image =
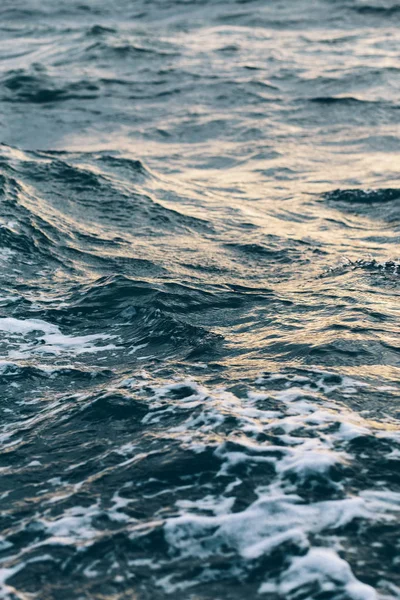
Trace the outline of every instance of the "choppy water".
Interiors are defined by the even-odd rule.
[[[399,175],[400,5],[393,0],[191,0],[68,0],[2,0],[0,10],[0,353],[1,416],[0,489],[0,597],[9,600],[157,600],[236,600],[247,598],[277,600],[387,600],[400,598],[400,386],[399,297],[400,179]]]

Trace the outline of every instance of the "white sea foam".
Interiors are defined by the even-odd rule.
[[[11,317],[0,318],[0,330],[10,335],[10,344],[14,344],[18,341],[18,349],[11,349],[8,354],[8,357],[14,359],[25,358],[31,354],[49,354],[58,355],[67,353],[71,353],[75,355],[87,353],[104,351],[117,348],[114,344],[101,345],[97,345],[97,342],[110,339],[114,336],[107,334],[94,334],[82,336],[72,336],[64,335],[56,325],[47,322],[39,319],[27,319],[23,320]],[[34,334],[35,342],[19,342],[18,338],[27,336],[29,334]],[[39,346],[37,340],[42,343]]]
[[[372,424],[350,409],[338,404],[324,395],[338,389],[344,391],[358,389],[364,384],[347,377],[326,384],[321,380],[317,387],[309,385],[309,377],[296,377],[285,390],[250,391],[247,399],[241,399],[221,388],[210,390],[191,381],[173,382],[162,387],[153,387],[154,396],[147,419],[157,415],[159,423],[172,412],[188,404],[192,409],[190,416],[169,430],[174,437],[178,436],[185,448],[200,452],[211,445],[222,464],[218,476],[224,478],[241,465],[269,465],[275,472],[271,482],[254,490],[259,497],[241,512],[232,512],[235,498],[235,487],[240,484],[240,479],[220,497],[207,495],[195,501],[176,501],[181,516],[167,519],[164,530],[169,547],[182,558],[201,558],[206,560],[226,547],[250,562],[264,556],[288,543],[297,548],[300,556],[294,556],[286,570],[277,578],[266,578],[259,590],[260,594],[274,593],[285,599],[296,598],[300,591],[315,585],[321,593],[334,591],[349,600],[376,600],[378,596],[374,589],[357,580],[347,562],[338,556],[334,532],[354,521],[374,522],[396,519],[400,505],[398,494],[367,490],[356,495],[343,495],[343,482],[334,482],[330,476],[332,469],[352,464],[353,457],[347,444],[358,437],[380,435]],[[321,477],[334,488],[342,491],[338,499],[306,503],[296,491],[296,485],[315,479]],[[228,416],[237,418],[237,426],[228,437],[237,444],[235,449],[230,448],[225,439],[219,443],[217,433]],[[192,584],[184,581],[175,582],[171,577],[158,582],[168,594]],[[258,443],[251,437],[263,432],[272,434],[284,444]],[[323,536],[330,548],[314,547],[312,540],[315,535]],[[187,388],[184,398],[175,397],[180,385]],[[279,383],[284,379],[277,374],[268,380]],[[258,386],[266,380],[260,376]],[[274,408],[268,409],[269,399]],[[206,569],[202,576],[207,580]]]
[[[293,559],[292,563],[277,586],[277,591],[288,600],[298,595],[300,589],[310,589],[310,584],[317,585],[321,593],[331,593],[341,589],[346,598],[354,600],[377,600],[377,595],[373,588],[358,581],[354,576],[347,562],[341,559],[332,549],[324,548],[311,548],[307,554]],[[270,587],[260,586],[260,593],[272,591]]]

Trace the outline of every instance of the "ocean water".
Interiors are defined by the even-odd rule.
[[[0,596],[2,600],[391,600],[400,599],[400,145],[400,4],[391,0],[1,0],[0,9]]]

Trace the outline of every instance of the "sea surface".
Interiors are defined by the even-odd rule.
[[[0,599],[8,600],[400,600],[400,3],[390,0],[0,0]]]

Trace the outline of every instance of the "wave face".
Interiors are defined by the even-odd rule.
[[[5,600],[162,600],[240,600],[246,597],[273,600],[400,600],[399,558],[400,554],[400,347],[399,343],[400,239],[398,4],[384,0],[303,0],[293,3],[230,0],[92,0],[2,0],[0,8],[0,472],[0,597]]]

